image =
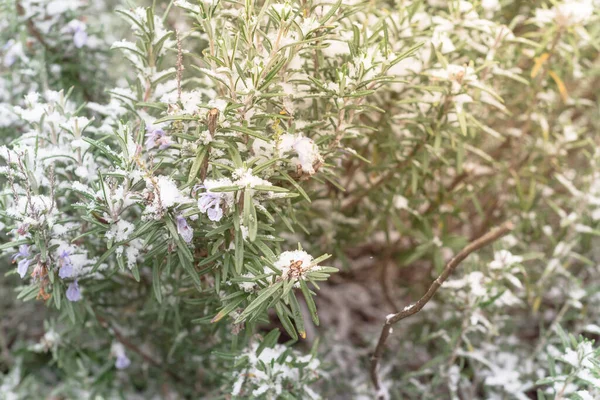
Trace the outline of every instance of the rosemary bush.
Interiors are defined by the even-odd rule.
[[[543,1],[493,0],[469,1],[221,1],[89,2],[47,0],[1,1],[0,117],[2,176],[0,219],[4,277],[0,279],[0,398],[131,399],[141,398],[388,399],[592,399],[600,397],[600,350],[593,341],[600,336],[600,255],[596,249],[600,232],[600,153],[597,149],[600,129],[600,17],[598,0]]]

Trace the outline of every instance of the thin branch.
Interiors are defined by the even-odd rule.
[[[344,100],[343,107],[339,110],[338,117],[338,122],[336,127],[334,140],[329,144],[328,150],[332,151],[338,148],[341,141],[344,137],[346,132],[345,131],[346,126],[345,125],[346,116],[348,115],[348,123],[351,123],[353,121],[356,110],[355,108],[351,109],[347,114],[346,112],[346,108],[348,105],[346,100]],[[365,97],[358,99],[354,104],[351,100],[349,105],[355,106],[359,106],[363,101]],[[372,90],[376,85],[376,81],[367,86],[366,90]]]
[[[46,50],[50,51],[55,50],[48,43],[44,38],[44,37],[37,28],[31,18],[27,18],[26,22],[26,26],[28,31]],[[18,1],[16,4],[17,12],[19,16],[24,17],[26,13],[25,12],[25,8]]]
[[[384,324],[377,344],[374,352],[371,358],[371,366],[370,373],[372,382],[376,390],[379,391],[381,387],[378,375],[378,363],[384,352],[386,342],[392,331],[392,325],[399,321],[417,313],[428,303],[440,287],[458,266],[463,261],[472,253],[490,244],[510,232],[514,227],[512,222],[508,221],[497,228],[480,237],[469,244],[447,263],[443,271],[438,278],[434,280],[427,291],[415,304],[405,307],[403,311],[388,316]]]
[[[184,68],[183,63],[183,54],[181,42],[180,34],[178,30],[176,30],[177,52],[177,70],[176,68],[177,73],[176,75],[177,85],[178,101],[181,101],[182,89],[181,85],[183,72]]]

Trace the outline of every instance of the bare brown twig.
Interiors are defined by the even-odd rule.
[[[177,85],[178,100],[181,101],[182,89],[181,84],[182,80],[182,76],[184,68],[183,63],[183,54],[180,35],[178,30],[176,30],[177,50],[177,66],[176,71],[177,71],[176,75]]]
[[[32,20],[29,17],[26,21],[27,31],[45,48],[50,51],[54,50],[53,49],[44,38],[42,34],[38,29]],[[18,16],[25,16],[25,8],[18,1],[16,5],[17,9]]]
[[[376,390],[379,391],[381,387],[378,372],[378,363],[384,352],[386,342],[392,331],[392,325],[399,321],[417,313],[428,303],[447,278],[448,278],[461,262],[467,258],[472,253],[490,244],[510,232],[514,227],[512,222],[508,221],[484,235],[473,241],[463,249],[447,263],[442,273],[434,280],[425,294],[414,304],[404,308],[402,311],[391,315],[387,317],[382,329],[379,339],[374,352],[371,358],[371,370],[370,368],[371,379]]]
[[[209,133],[211,136],[213,139],[216,131],[219,119],[219,111],[216,107],[208,111],[207,118],[207,125]],[[204,158],[200,172],[200,177],[201,181],[204,181],[208,172],[209,161],[211,148],[210,143],[207,147],[206,154]]]

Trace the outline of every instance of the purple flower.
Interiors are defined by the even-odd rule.
[[[216,179],[218,180],[206,179],[198,188],[204,188],[206,191],[200,194],[197,203],[200,212],[206,213],[211,221],[217,222],[221,220],[224,214],[224,211],[228,205],[233,204],[234,200],[234,196],[232,193],[224,192],[213,192],[211,189],[233,185],[232,181],[227,178]]]
[[[125,353],[125,349],[122,343],[118,342],[113,342],[111,349],[111,355],[116,357],[115,367],[118,369],[124,369],[130,366],[131,362]]]
[[[212,207],[219,204],[220,200],[220,198],[218,195],[208,192],[201,194],[199,199],[198,202],[198,206],[199,210],[203,213],[206,213],[209,207]]]
[[[70,264],[71,262],[70,258],[71,252],[71,251],[67,249],[63,249],[59,255],[59,257],[63,263],[67,263]]]
[[[65,31],[73,34],[73,40],[75,47],[80,48],[86,44],[88,39],[88,35],[86,31],[87,27],[84,22],[76,19],[69,22],[64,30]]]
[[[27,273],[30,263],[31,265],[32,260],[26,259],[24,259],[18,262],[17,271],[21,278],[23,279]]]
[[[60,267],[59,272],[59,277],[62,279],[69,278],[73,276],[74,272],[72,264],[64,264]]]
[[[205,188],[205,185],[201,184],[195,184],[192,189],[191,191],[191,195],[193,196],[197,196],[196,195],[200,190]]]
[[[131,363],[130,359],[123,353],[118,355],[116,359],[115,366],[118,369],[125,369],[129,367]]]
[[[59,258],[61,262],[61,266],[59,270],[59,277],[63,279],[68,278],[73,276],[74,271],[70,257],[71,252],[66,249],[60,253]]]
[[[147,127],[147,131],[148,133],[144,136],[147,138],[146,143],[146,147],[148,151],[158,145],[160,150],[163,150],[169,147],[171,143],[170,137],[166,135],[166,134],[163,130],[159,128]]]
[[[66,292],[66,296],[69,301],[74,302],[81,300],[81,293],[78,284],[77,280],[74,280],[69,286]]]
[[[192,241],[193,237],[193,230],[188,224],[186,218],[181,215],[180,215],[176,217],[177,227],[178,233],[181,235],[185,242],[189,243]]]
[[[24,244],[19,246],[19,250],[12,258],[13,262],[17,260],[20,257],[24,258],[18,262],[17,271],[21,278],[23,279],[26,274],[30,264],[33,261],[27,258],[31,256],[29,249],[30,249],[29,245]]]
[[[200,195],[198,202],[198,208],[202,213],[206,213],[211,221],[220,221],[223,215],[223,212],[220,205],[221,201],[221,195],[214,193],[207,192]]]
[[[2,51],[6,52],[3,61],[3,63],[5,67],[10,67],[16,62],[18,54],[17,48],[15,46],[15,42],[12,38],[2,47]]]
[[[24,245],[20,245],[19,248],[18,252],[14,255],[13,256],[13,261],[15,261],[18,257],[22,257],[26,258],[30,256],[29,250],[30,246],[26,244],[22,244]]]
[[[84,46],[87,43],[88,35],[84,28],[80,27],[82,26],[77,26],[75,29],[74,33],[73,40],[75,47],[80,48]]]
[[[223,215],[223,212],[220,206],[216,206],[207,210],[207,214],[210,220],[213,221],[220,221]]]

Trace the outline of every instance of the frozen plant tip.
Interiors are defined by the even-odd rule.
[[[304,251],[300,250],[293,251],[286,251],[280,254],[274,265],[277,268],[282,271],[282,279],[289,280],[294,280],[305,279],[306,275],[312,271],[318,271],[321,267],[314,265],[313,257]]]

